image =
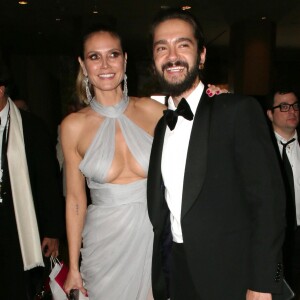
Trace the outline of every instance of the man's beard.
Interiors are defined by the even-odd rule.
[[[189,65],[186,62],[179,60],[173,63],[169,62],[163,65],[162,68],[162,73],[157,72],[156,70],[158,80],[165,93],[174,97],[180,96],[182,94],[186,91],[192,88],[192,87],[196,80],[199,76],[199,71],[198,66],[200,62],[200,58],[198,58],[196,64],[193,65],[191,69],[189,69]],[[171,67],[175,67],[173,66],[180,67],[185,67],[187,71],[187,73],[185,77],[182,81],[176,82],[170,82],[166,80],[164,76],[164,72],[167,68]]]

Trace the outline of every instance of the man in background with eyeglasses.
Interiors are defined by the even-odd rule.
[[[267,115],[272,124],[275,139],[273,140],[278,147],[279,153],[282,160],[282,169],[286,187],[287,196],[286,211],[287,225],[286,236],[283,250],[284,260],[284,273],[287,280],[296,294],[296,300],[300,295],[300,149],[297,131],[296,129],[299,123],[299,105],[298,98],[294,92],[290,90],[274,92],[269,99],[269,108],[267,111]]]

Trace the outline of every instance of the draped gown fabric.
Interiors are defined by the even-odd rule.
[[[82,161],[79,168],[85,176],[90,190],[92,203],[88,208],[82,237],[83,241],[81,271],[90,300],[147,300],[151,289],[151,268],[153,233],[147,210],[146,193],[146,179],[139,180],[128,184],[112,184],[105,181],[114,157],[116,126],[117,121],[127,146],[132,154],[147,175],[151,147],[153,138],[123,114],[128,104],[128,99],[123,100],[115,106],[104,107],[95,101],[91,101],[91,108],[105,117]]]

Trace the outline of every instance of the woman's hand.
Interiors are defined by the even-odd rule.
[[[207,88],[206,92],[209,97],[214,97],[212,96],[218,95],[224,93],[228,93],[230,92],[226,89],[222,89],[214,85],[210,84],[208,84],[208,88]]]
[[[79,271],[78,270],[74,271],[73,270],[69,270],[66,280],[64,284],[64,290],[68,297],[72,289],[76,289],[80,290],[81,293],[87,297],[88,296],[87,291],[83,286],[83,283],[81,275]]]

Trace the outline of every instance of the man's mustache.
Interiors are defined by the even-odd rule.
[[[188,63],[180,60],[178,60],[174,62],[168,62],[163,65],[162,66],[162,71],[164,72],[167,68],[176,67],[184,67],[188,69]]]

